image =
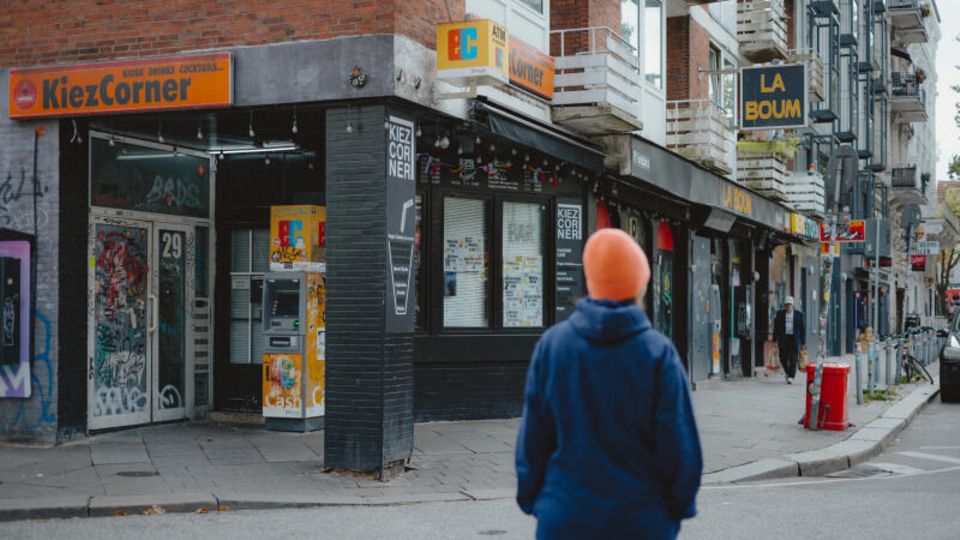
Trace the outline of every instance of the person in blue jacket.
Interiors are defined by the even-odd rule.
[[[536,345],[527,375],[523,415],[516,449],[517,501],[522,510],[537,517],[537,539],[666,539],[678,536],[680,521],[696,515],[695,500],[702,472],[702,453],[690,395],[689,383],[675,346],[655,329],[635,300],[645,292],[651,273],[644,251],[624,232],[616,229],[602,229],[589,237],[582,260],[589,296],[579,301],[571,317],[549,329]]]

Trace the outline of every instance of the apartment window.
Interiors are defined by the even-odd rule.
[[[663,41],[662,28],[663,8],[661,0],[645,0],[644,21],[644,71],[647,82],[658,88],[663,88]]]
[[[234,364],[261,364],[265,341],[261,321],[261,313],[263,274],[269,270],[269,229],[233,229],[230,234],[230,312],[229,361]]]
[[[640,34],[639,29],[640,19],[639,0],[622,0],[621,5],[621,36],[638,52],[640,48]]]
[[[709,51],[709,97],[717,106],[721,106],[721,76],[720,72],[721,58],[720,50],[716,47],[710,44]]]
[[[532,9],[538,13],[543,13],[543,0],[518,0],[519,3],[524,5]]]
[[[726,118],[731,122],[735,122],[736,104],[736,79],[737,65],[731,57],[724,54],[715,46],[711,45],[709,51],[709,96],[714,105],[721,110]]]

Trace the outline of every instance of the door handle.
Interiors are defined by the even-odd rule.
[[[157,330],[158,320],[158,300],[157,296],[148,293],[148,300],[150,304],[150,322],[148,326],[148,333],[152,333]]]

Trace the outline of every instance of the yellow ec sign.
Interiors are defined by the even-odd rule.
[[[438,24],[437,29],[437,78],[456,84],[465,85],[479,80],[492,81],[504,84],[509,81],[509,59],[508,36],[506,28],[491,20],[484,19],[463,22]]]

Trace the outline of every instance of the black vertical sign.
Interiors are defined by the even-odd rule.
[[[387,284],[385,331],[389,333],[406,333],[414,331],[415,315],[413,275],[416,219],[415,198],[416,194],[415,175],[415,163],[414,122],[390,114],[387,125],[386,218]]]
[[[564,320],[572,314],[576,302],[584,293],[584,280],[582,268],[583,236],[584,215],[582,201],[578,199],[564,200],[558,198],[556,232],[556,301],[555,318],[557,322]]]

